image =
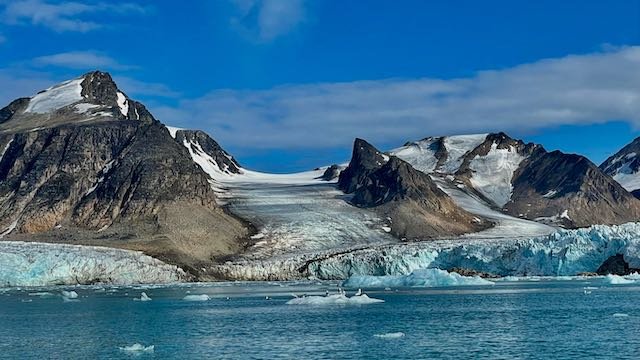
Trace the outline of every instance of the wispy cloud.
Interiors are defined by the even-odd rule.
[[[203,128],[226,144],[236,147],[269,149],[324,148],[349,145],[357,135],[379,143],[399,143],[424,136],[501,130],[521,133],[558,125],[597,123],[615,119],[628,121],[640,127],[640,47],[625,47],[597,53],[542,60],[508,69],[478,72],[474,77],[446,80],[428,78],[416,79],[396,79],[283,86],[266,90],[217,90],[199,98],[184,100],[176,107],[159,107],[154,110],[157,117],[166,122],[182,126]]]
[[[85,69],[120,70],[124,70],[133,68],[133,66],[121,64],[116,60],[105,54],[98,51],[88,50],[84,51],[73,51],[37,57],[30,62],[36,67],[47,66],[51,66],[62,67],[72,69]]]
[[[84,2],[62,1],[55,2],[40,0],[17,0],[6,3],[0,16],[0,20],[5,24],[12,25],[31,25],[42,26],[57,32],[87,32],[103,27],[102,23],[89,19],[88,16],[98,14],[122,15],[127,14],[141,14],[147,12],[146,8],[133,3],[127,3],[115,4],[99,2],[94,3],[90,2]]]
[[[239,16],[232,19],[234,25],[239,26],[242,30],[255,36],[261,41],[270,41],[291,31],[297,27],[305,18],[305,5],[303,0],[233,0],[239,11]]]

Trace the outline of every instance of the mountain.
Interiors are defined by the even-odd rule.
[[[211,139],[199,132],[183,131],[173,134],[150,114],[143,105],[119,90],[109,74],[97,71],[52,87],[31,97],[16,100],[0,111],[0,236],[5,240],[17,240],[99,245],[144,251],[148,254],[190,268],[210,262],[212,258],[242,251],[249,230],[244,222],[226,212],[218,203],[210,178],[192,159],[191,151],[213,154],[226,171],[237,171],[238,164]],[[194,145],[190,151],[185,143]]]
[[[509,215],[570,228],[589,226],[595,224],[618,224],[640,219],[640,202],[585,157],[556,151],[548,152],[540,145],[515,140],[504,133],[425,138],[417,142],[408,143],[390,153],[405,160],[418,169],[438,179],[447,186],[455,187],[483,200],[492,207]]]
[[[397,157],[384,155],[374,147],[362,139],[355,139],[353,153],[350,165],[339,174],[338,187],[345,192],[353,195],[351,203],[360,207],[371,208],[391,221],[391,233],[400,238],[413,239],[425,239],[444,236],[458,235],[482,230],[490,226],[490,223],[471,214],[456,205],[447,194],[442,191],[428,175],[415,169],[408,163]]]
[[[635,196],[640,198],[640,137],[638,137],[615,154],[607,159],[600,165],[600,169],[607,174],[611,176],[627,190],[631,192]]]

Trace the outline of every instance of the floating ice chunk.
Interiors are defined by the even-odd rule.
[[[78,298],[78,296],[77,292],[73,291],[74,290],[68,291],[63,290],[61,293],[62,297],[69,299],[74,299]]]
[[[604,281],[606,283],[614,285],[629,284],[633,283],[636,281],[628,279],[627,279],[623,277],[622,276],[609,274],[605,276]]]
[[[385,339],[397,339],[405,336],[406,335],[402,332],[393,332],[395,333],[390,333],[376,334],[372,335],[375,337]]]
[[[444,270],[436,269],[422,269],[415,271],[408,275],[401,275],[395,276],[391,275],[385,276],[352,276],[343,283],[343,287],[354,288],[360,287],[369,288],[402,287],[431,287],[454,286],[483,285],[494,285],[494,283],[476,276],[472,277],[463,276],[456,273],[450,273]]]
[[[640,280],[640,274],[639,274],[636,272],[633,273],[626,276],[625,277],[626,279],[635,280]]]
[[[134,301],[143,301],[143,302],[147,301],[151,301],[152,299],[144,292],[142,292],[140,298],[134,298]]]
[[[342,293],[325,296],[312,296],[296,297],[286,302],[286,304],[291,305],[361,305],[377,303],[381,303],[385,300],[370,298],[365,294],[357,296],[348,297],[343,293]]]
[[[629,315],[625,313],[615,313],[611,316],[616,317],[629,317]]]
[[[388,226],[382,226],[382,228],[381,226],[382,230],[388,233],[391,232],[392,228]]]
[[[200,294],[198,295],[186,295],[183,299],[183,300],[188,301],[207,301],[211,299],[208,295],[204,294]]]
[[[28,293],[28,296],[33,296],[44,297],[53,296],[54,294],[50,292],[35,292],[31,293]]]
[[[134,352],[141,353],[143,352],[150,353],[154,352],[154,345],[147,346],[137,343],[134,344],[129,346],[119,347],[120,350],[127,352]]]

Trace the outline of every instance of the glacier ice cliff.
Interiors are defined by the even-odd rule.
[[[186,281],[190,278],[182,269],[146,255],[141,252],[135,251],[89,246],[38,243],[34,242],[15,242],[0,242],[0,287],[23,286],[39,286],[102,283],[111,284],[164,283]]]
[[[278,280],[306,278],[333,279],[346,279],[355,275],[407,275],[419,269],[436,268],[443,269],[462,268],[490,273],[503,276],[563,276],[595,271],[606,259],[615,254],[622,254],[631,267],[640,267],[640,223],[629,223],[617,226],[596,225],[586,228],[571,230],[559,230],[548,235],[520,239],[462,239],[419,242],[368,247],[334,254],[326,253],[283,259],[229,263],[214,267],[213,271],[223,278],[247,280]]]

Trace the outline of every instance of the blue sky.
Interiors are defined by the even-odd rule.
[[[90,1],[0,0],[0,103],[31,94],[51,84],[96,68],[111,71],[122,90],[146,104],[159,120],[172,125],[206,130],[248,168],[280,172],[300,170],[349,159],[353,137],[363,137],[384,150],[427,136],[503,130],[516,137],[541,143],[547,148],[584,154],[598,163],[640,134],[640,1],[366,1],[240,0],[190,1],[183,6],[173,1]]]

